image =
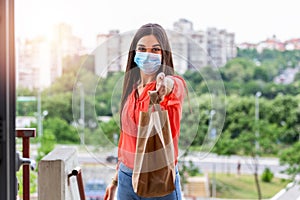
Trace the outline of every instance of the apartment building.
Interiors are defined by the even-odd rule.
[[[209,28],[205,31],[200,30],[196,32],[193,28],[193,24],[191,21],[184,19],[180,19],[173,23],[173,30],[167,30],[167,32],[173,54],[174,65],[176,72],[182,74],[188,69],[198,69],[205,66],[220,67],[224,66],[228,60],[236,57],[237,52],[235,42],[235,37],[234,33],[228,33],[225,29],[219,30],[216,28]],[[96,65],[95,69],[96,75],[105,76],[110,71],[125,70],[124,65],[126,64],[127,54],[134,32],[120,34],[119,31],[114,30],[106,34],[98,34],[97,39],[98,49],[94,52]]]
[[[51,82],[52,84],[55,80],[55,79],[61,76],[63,72],[62,63],[64,57],[78,55],[83,49],[82,41],[83,40],[78,37],[73,35],[72,28],[71,26],[65,23],[61,23],[56,25],[55,25],[53,29],[53,37],[51,41],[51,62],[52,60],[51,67]]]
[[[235,57],[237,52],[235,44],[235,37],[234,33],[228,33],[225,29],[219,30],[216,28],[209,28],[205,31],[202,30],[194,31],[192,22],[185,19],[179,19],[179,21],[175,22],[173,27],[174,31],[178,31],[182,33],[176,37],[171,37],[172,48],[173,52],[180,52],[179,56],[183,54],[187,61],[185,65],[181,65],[183,73],[185,69],[197,69],[205,66],[220,67],[224,66],[227,61]]]
[[[98,76],[102,77],[106,76],[108,72],[123,71],[125,70],[128,52],[131,41],[134,34],[133,32],[129,32],[120,34],[118,30],[112,30],[107,34],[98,34],[96,40],[97,38],[97,47],[92,53],[95,59],[95,72]]]
[[[295,50],[300,50],[300,38],[295,38],[287,40],[282,42],[274,35],[273,37],[267,39],[254,44],[255,43],[249,43],[243,42],[245,43],[238,44],[238,48],[243,49],[255,49],[260,53],[265,49],[282,51]]]
[[[27,88],[32,90],[33,89],[43,89],[51,84],[51,80],[49,74],[50,74],[51,64],[52,63],[51,58],[49,41],[43,37],[39,37],[29,40],[30,39],[23,40],[19,39],[16,43],[16,59],[17,83],[17,87]]]
[[[17,78],[17,82],[18,86],[34,89],[38,88],[43,89],[49,86],[54,82],[56,78],[61,76],[63,72],[62,65],[62,61],[65,56],[72,55],[77,55],[84,50],[81,39],[73,35],[71,26],[67,24],[62,23],[55,26],[53,30],[53,35],[52,39],[46,38],[37,38],[17,41],[17,67],[18,71]],[[205,66],[220,67],[224,66],[226,62],[236,56],[235,37],[234,33],[228,33],[225,29],[219,30],[216,28],[207,28],[207,30],[194,30],[192,21],[184,19],[180,19],[174,23],[172,31],[167,29],[167,32],[173,54],[175,69],[177,73],[182,74],[188,69],[198,69]],[[94,68],[95,74],[101,77],[105,77],[108,72],[124,71],[126,66],[128,52],[131,41],[135,31],[131,31],[120,34],[119,30],[112,30],[107,34],[99,34],[96,36],[97,42],[97,48],[90,54],[94,58],[95,64]]]
[[[61,76],[63,72],[62,65],[62,61],[65,56],[78,54],[83,48],[82,44],[81,39],[73,35],[71,26],[63,23],[55,26],[53,30],[52,38],[41,37],[37,37],[32,39],[18,39],[16,42],[16,58],[17,80],[17,87],[22,87],[32,89],[43,89],[50,86],[54,82],[56,78]]]

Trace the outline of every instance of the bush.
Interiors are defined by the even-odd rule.
[[[263,182],[271,182],[273,177],[274,177],[274,175],[269,168],[265,168],[263,174],[262,172],[262,177],[261,177]]]

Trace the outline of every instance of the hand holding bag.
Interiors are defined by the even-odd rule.
[[[164,196],[175,190],[175,163],[174,148],[168,114],[166,110],[162,111],[160,107],[157,91],[149,91],[150,98],[149,111],[147,112],[140,112],[137,138],[135,159],[132,179],[132,183],[135,194],[136,193],[141,197],[159,197]]]

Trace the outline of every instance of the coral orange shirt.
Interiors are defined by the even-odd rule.
[[[156,81],[152,81],[146,85],[142,93],[136,98],[137,89],[133,89],[132,93],[128,97],[123,109],[121,118],[122,122],[122,129],[120,134],[120,138],[118,146],[118,160],[130,168],[133,169],[135,153],[136,151],[136,145],[139,116],[140,111],[148,111],[149,101],[150,103],[150,98],[147,91],[155,90],[156,86]],[[175,153],[175,165],[178,160],[178,141],[180,133],[180,122],[182,114],[182,105],[184,97],[185,91],[185,83],[184,79],[179,76],[169,76],[174,80],[174,84],[172,92],[169,95],[165,96],[164,100],[160,103],[162,110],[167,110],[169,116],[170,126],[172,133],[173,140]]]

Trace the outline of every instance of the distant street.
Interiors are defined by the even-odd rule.
[[[229,156],[218,156],[214,154],[209,154],[205,155],[205,157],[203,153],[191,153],[190,155],[180,161],[185,161],[187,165],[189,161],[192,161],[203,173],[207,172],[208,173],[216,172],[217,173],[237,173],[237,165],[239,161],[241,165],[240,172],[242,174],[254,174],[254,161],[251,157],[233,156],[227,157]],[[273,172],[276,177],[285,178],[287,177],[282,172],[285,168],[285,166],[280,166],[278,158],[258,158],[259,162],[258,163],[258,174],[261,174],[267,166]]]
[[[105,153],[97,154],[85,152],[84,153],[79,151],[78,154],[78,160],[82,169],[83,173],[83,181],[86,182],[87,180],[96,179],[101,179],[105,181],[108,185],[111,182],[112,178],[116,171],[116,164],[107,162],[106,159],[109,156],[111,156],[111,153]]]
[[[194,165],[199,168],[200,172],[207,173],[237,173],[237,165],[239,161],[241,164],[241,168],[240,170],[241,174],[253,174],[254,172],[253,160],[249,157],[236,156],[234,155],[229,157],[227,156],[219,156],[215,154],[207,154],[195,152],[191,152],[188,156],[184,157],[179,157],[179,162],[181,163],[185,162],[188,167],[189,161],[192,161]],[[111,181],[111,177],[115,172],[115,163],[108,163],[105,159],[109,156],[117,156],[117,150],[116,148],[113,150],[104,150],[98,153],[93,153],[89,151],[84,149],[78,150],[78,160],[82,168],[91,172],[85,172],[83,176],[87,179],[92,178],[96,178],[98,175],[105,179],[109,182]],[[274,173],[275,177],[282,178],[288,178],[285,174],[281,173],[285,168],[285,166],[280,166],[278,158],[259,158],[258,172],[260,175],[267,166]],[[31,145],[31,154],[33,158],[37,155],[37,149],[36,145]],[[78,146],[74,146],[75,148],[79,148]],[[99,170],[99,173],[96,171]],[[88,175],[91,173],[91,176]]]
[[[192,161],[194,165],[199,168],[200,172],[207,173],[237,173],[237,163],[240,161],[241,165],[240,174],[254,174],[254,167],[252,158],[247,157],[233,156],[228,157],[226,156],[218,156],[214,154],[209,154],[205,155],[198,153],[192,153],[188,156],[179,158],[180,163],[186,162],[185,163],[188,167],[189,161]],[[105,180],[109,183],[111,180],[111,178],[115,172],[115,164],[106,162],[106,156],[112,155],[109,153],[105,153],[96,155],[88,153],[79,153],[79,161],[83,168],[84,174],[85,179],[95,178],[98,177]],[[274,173],[275,177],[283,178],[287,178],[287,176],[280,172],[286,168],[284,166],[280,166],[278,158],[259,158],[258,172],[260,175],[267,166],[273,173]]]

